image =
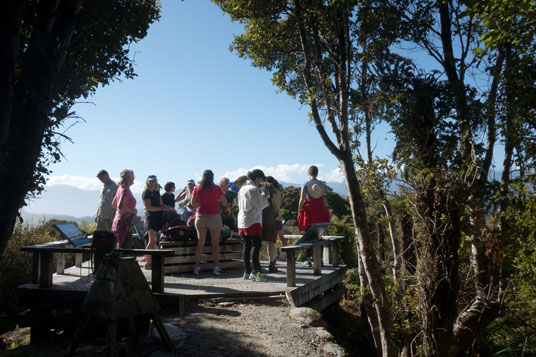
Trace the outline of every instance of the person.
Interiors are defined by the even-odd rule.
[[[112,231],[112,225],[115,214],[115,209],[112,205],[113,200],[116,194],[118,187],[116,183],[110,178],[108,172],[105,170],[100,170],[97,175],[97,177],[103,184],[100,195],[97,212],[95,216],[96,228],[97,231]]]
[[[177,198],[179,197],[175,198],[174,192],[176,188],[174,182],[166,182],[164,186],[164,192],[161,197],[162,199],[163,204],[173,209],[175,209],[175,203],[180,200]]]
[[[262,241],[265,241],[267,246],[269,261],[269,265],[268,272],[277,272],[276,261],[276,248],[275,244],[277,239],[276,220],[276,212],[273,201],[273,195],[275,192],[275,187],[268,182],[264,182],[261,186],[261,190],[264,194],[264,195],[268,200],[269,205],[262,210]]]
[[[222,219],[222,224],[229,228],[229,238],[232,238],[235,227],[235,220],[233,216],[233,203],[235,202],[237,193],[230,189],[230,180],[225,177],[220,180],[220,186],[224,193],[225,198],[227,202],[227,206],[220,206],[221,213]]]
[[[193,192],[195,185],[195,181],[192,179],[188,180],[186,185],[177,196],[176,200],[177,202],[181,201],[185,201],[185,206],[181,217],[184,222],[187,222],[189,217],[193,215],[195,211],[196,207],[192,207],[190,203]]]
[[[261,274],[260,257],[262,226],[262,210],[269,205],[267,198],[261,192],[259,187],[266,177],[261,169],[255,169],[247,173],[248,180],[240,189],[238,193],[238,202],[239,210],[237,222],[239,233],[243,241],[243,251],[244,273],[243,278],[258,281],[267,281],[267,277]]]
[[[324,201],[324,194],[326,190],[326,187],[324,183],[317,179],[318,172],[318,168],[313,165],[308,168],[309,181],[305,182],[302,187],[300,197],[298,208],[298,215],[297,220],[299,231],[305,231],[311,226],[316,223],[330,222],[330,213]],[[306,250],[307,259],[305,263],[309,266],[311,266],[311,261],[310,256],[313,254],[311,248]]]
[[[271,204],[275,212],[275,224],[276,232],[277,236],[281,243],[281,246],[286,246],[288,241],[284,238],[283,229],[283,223],[281,219],[281,213],[282,195],[283,187],[273,176],[268,176],[266,180],[273,188],[271,195]],[[274,261],[275,259],[275,244],[274,246]]]
[[[220,186],[214,184],[214,173],[210,170],[205,170],[200,181],[199,185],[194,188],[191,200],[191,206],[197,206],[196,210],[195,227],[197,232],[198,238],[197,246],[195,252],[195,265],[193,273],[199,276],[200,270],[200,264],[201,256],[205,243],[207,232],[210,232],[213,260],[214,264],[213,273],[216,275],[221,275],[222,271],[219,265],[219,239],[222,226],[222,220],[220,212],[220,204],[226,208],[227,204],[223,191]]]
[[[137,215],[136,205],[136,201],[129,187],[134,183],[135,176],[133,171],[129,169],[123,169],[120,173],[119,185],[114,198],[112,205],[116,210],[111,229],[114,233],[116,240],[116,248],[122,248],[127,238],[131,234],[132,226],[132,219]]]
[[[170,212],[175,210],[163,204],[159,191],[160,187],[158,183],[156,175],[149,175],[147,178],[142,196],[143,201],[146,212],[146,225],[148,229],[148,241],[146,249],[155,249],[156,245],[156,232],[163,228],[163,212]],[[147,254],[145,268],[148,270],[152,269],[151,262],[152,264],[152,256]]]

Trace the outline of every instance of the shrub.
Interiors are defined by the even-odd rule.
[[[32,254],[25,252],[21,252],[20,247],[38,244],[56,240],[44,226],[32,228],[27,225],[17,224],[9,241],[3,256],[0,260],[0,285],[2,288],[0,291],[0,332],[13,330],[16,325],[16,317],[22,308],[18,303],[16,292],[17,285],[18,286],[31,281],[32,263]]]

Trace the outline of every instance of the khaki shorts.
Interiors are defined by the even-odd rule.
[[[198,213],[196,213],[195,223],[195,227],[198,231],[201,228],[210,229],[208,230],[221,229],[222,227],[222,222],[221,215],[219,214],[209,215]]]

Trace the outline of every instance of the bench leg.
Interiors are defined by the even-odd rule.
[[[331,249],[330,245],[325,245],[323,246],[322,261],[324,265],[329,265],[331,262]]]
[[[152,255],[152,264],[151,279],[152,291],[156,293],[164,293],[164,257],[160,255]]]
[[[321,247],[320,245],[316,245],[314,246],[313,247],[313,255],[314,271],[314,275],[321,275],[321,267],[322,263],[321,258]]]
[[[40,288],[48,288],[52,287],[52,274],[53,276],[52,267],[52,252],[41,251],[39,257],[39,284]]]
[[[331,249],[332,255],[331,254],[332,266],[334,267],[338,267],[339,265],[339,256],[338,241],[334,240],[336,241],[332,241],[331,245]]]
[[[293,250],[288,250],[290,251],[286,251],[286,263],[287,261],[286,273],[287,287],[295,287],[296,285],[296,267],[295,254]]]
[[[64,274],[65,264],[65,253],[57,253],[56,256],[56,270],[57,274]]]

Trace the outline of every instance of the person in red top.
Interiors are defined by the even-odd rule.
[[[192,206],[197,206],[196,212],[195,225],[198,237],[198,241],[195,253],[195,263],[194,274],[198,275],[200,272],[200,264],[201,256],[205,243],[207,232],[210,232],[212,250],[214,265],[213,273],[219,276],[222,272],[219,266],[219,239],[222,226],[222,222],[220,212],[220,204],[227,207],[227,203],[223,191],[220,186],[214,184],[214,173],[210,170],[205,170],[199,185],[194,188],[190,202]]]

